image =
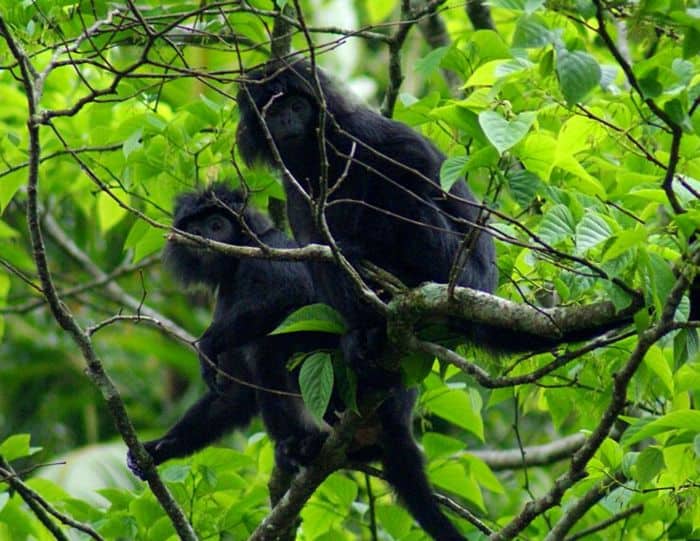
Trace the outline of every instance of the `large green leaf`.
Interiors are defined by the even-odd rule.
[[[535,111],[524,112],[517,115],[513,120],[509,121],[504,118],[498,113],[494,111],[483,111],[478,116],[480,125],[486,136],[493,145],[501,154],[516,144],[526,135],[533,123],[537,115]]]
[[[580,51],[570,52],[564,49],[558,51],[556,66],[556,70],[562,92],[568,104],[573,105],[581,101],[595,86],[599,84],[601,77],[601,68],[597,61],[590,54]]]
[[[631,429],[639,425],[640,428],[624,435],[622,441],[625,445],[630,445],[665,432],[678,429],[688,430],[696,433],[700,433],[700,411],[694,410],[678,410],[670,413],[662,417],[652,420],[646,419],[642,419],[630,427]]]
[[[327,305],[319,303],[305,306],[297,310],[292,313],[270,333],[270,335],[283,334],[296,332],[309,331],[325,332],[336,334],[342,334],[346,332],[346,328],[342,316],[337,312]]]
[[[323,352],[315,352],[307,357],[302,366],[299,375],[299,383],[303,399],[305,404],[317,421],[322,422],[325,413],[332,393],[334,380],[334,374],[332,360],[330,354]]]

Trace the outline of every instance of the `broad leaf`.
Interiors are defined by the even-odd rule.
[[[306,331],[325,332],[335,334],[342,334],[346,332],[345,324],[340,314],[327,305],[319,303],[305,306],[295,311],[291,314],[270,333],[270,335],[283,334]]]
[[[601,69],[599,64],[593,57],[586,53],[579,51],[570,52],[562,48],[558,53],[556,65],[556,69],[561,89],[566,100],[569,105],[573,105],[581,101],[601,80]]]
[[[501,154],[516,144],[525,136],[535,120],[537,113],[533,111],[524,112],[519,114],[513,120],[509,121],[504,118],[498,113],[494,111],[483,111],[479,116],[479,123],[484,132],[489,140],[498,151]]]
[[[310,355],[303,364],[299,374],[299,383],[303,399],[305,404],[311,413],[318,422],[322,422],[331,397],[334,381],[334,376],[332,360],[330,354],[321,352],[317,352]]]

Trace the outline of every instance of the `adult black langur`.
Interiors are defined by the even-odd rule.
[[[498,280],[493,239],[483,225],[481,208],[464,181],[457,181],[447,193],[439,186],[439,172],[445,156],[427,139],[403,124],[387,118],[352,100],[321,69],[313,70],[308,62],[301,60],[288,63],[274,61],[242,78],[237,99],[241,113],[236,143],[247,165],[259,161],[291,173],[283,175],[289,221],[296,239],[302,244],[326,241],[318,226],[312,202],[326,188],[325,220],[335,243],[352,264],[367,260],[394,275],[406,286],[413,287],[425,282],[447,283],[465,238],[471,240],[455,280],[457,285],[493,293]],[[345,317],[349,330],[340,343],[345,357],[359,374],[366,374],[366,384],[391,385],[397,378],[375,368],[385,340],[385,321],[367,304],[360,300],[345,273],[336,264],[312,264],[314,278],[322,287],[324,298]],[[598,335],[621,323],[596,326],[571,333],[555,340],[502,328],[458,322],[457,327],[474,343],[499,352],[533,351]]]
[[[268,335],[292,310],[317,301],[310,276],[304,263],[242,258],[170,241],[166,247],[165,261],[184,285],[201,283],[217,291],[214,319],[199,341],[202,374],[210,388],[163,437],[143,444],[156,464],[192,453],[208,445],[232,429],[245,426],[258,411],[275,446],[276,463],[289,471],[311,462],[328,434],[313,421],[298,395],[297,371],[287,371],[287,361],[295,353],[337,346],[337,339],[322,333],[296,333],[285,335]],[[411,389],[395,389],[363,423],[348,451],[348,460],[365,462],[381,460],[387,481],[394,487],[420,525],[439,541],[455,541],[464,539],[439,509],[423,467],[422,455],[412,435],[412,414],[417,392]],[[274,228],[263,215],[246,206],[241,195],[220,184],[206,191],[182,194],[176,202],[174,225],[177,229],[229,244],[255,245],[241,225],[242,219],[259,241],[271,247],[284,248],[297,247],[296,243]],[[332,425],[336,410],[343,408],[339,398],[334,396],[325,421]],[[138,477],[144,476],[129,454],[128,465]],[[212,362],[223,372],[234,378],[227,377],[212,367]]]

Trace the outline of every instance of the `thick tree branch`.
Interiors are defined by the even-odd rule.
[[[452,298],[448,294],[448,285],[430,283],[406,292],[393,299],[389,305],[389,312],[396,321],[410,321],[417,322],[427,318],[444,317],[459,318],[472,322],[529,334],[545,339],[559,340],[571,335],[600,327],[607,324],[628,319],[641,305],[636,302],[621,311],[616,310],[613,304],[607,301],[579,306],[548,308],[539,308],[510,301],[491,294],[463,287],[456,287]]]

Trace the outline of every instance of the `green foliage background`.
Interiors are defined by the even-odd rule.
[[[603,4],[606,26],[636,81],[632,83],[597,30],[596,2],[496,0],[490,4],[496,30],[474,30],[461,2],[445,2],[439,11],[450,41],[432,48],[416,28],[403,46],[404,81],[393,116],[430,137],[449,157],[440,174],[445,188],[466,175],[473,190],[497,211],[492,223],[499,232],[500,296],[535,303],[543,293],[570,305],[608,298],[621,308],[631,300],[612,278],[642,292],[653,313],[639,313],[636,330],[642,333],[663,311],[679,271],[697,273],[697,267],[685,266],[700,219],[700,6],[695,1],[665,0]],[[172,32],[150,42],[127,4],[99,1],[0,0],[0,16],[39,74],[51,64],[41,87],[42,141],[39,189],[50,268],[64,301],[82,325],[89,326],[120,313],[137,313],[124,296],[153,309],[196,337],[211,319],[210,299],[200,292],[184,293],[160,267],[157,255],[164,242],[174,195],[217,179],[245,180],[261,210],[285,197],[278,179],[267,170],[239,170],[234,136],[237,123],[236,80],[241,70],[267,59],[272,2],[220,2],[206,10],[186,2],[138,2],[138,10],[156,32]],[[124,450],[102,397],[84,374],[85,362],[69,335],[60,329],[42,301],[25,218],[28,150],[27,101],[9,45],[0,39],[0,441],[0,455],[19,471],[32,473],[29,485],[59,510],[94,526],[105,539],[170,539],[175,530],[150,491],[131,477],[123,465]],[[497,530],[533,499],[544,494],[568,466],[566,459],[500,471],[480,451],[540,445],[595,428],[611,399],[613,380],[637,342],[636,332],[611,348],[597,349],[532,384],[487,390],[453,367],[435,366],[423,382],[416,426],[432,482]],[[586,469],[588,475],[564,495],[563,505],[538,516],[522,534],[523,539],[543,539],[557,521],[597,483],[614,483],[576,524],[574,534],[632,507],[638,511],[586,539],[699,539],[700,373],[696,331],[690,326],[661,338],[650,348],[627,391],[625,414]],[[268,512],[267,482],[273,462],[272,446],[258,423],[190,459],[166,464],[160,472],[202,539],[246,538]],[[96,331],[94,345],[118,388],[140,436],[159,435],[203,392],[194,352],[145,323],[119,322]],[[305,507],[298,540],[369,539],[370,487],[382,539],[418,540],[425,537],[381,481],[347,471],[330,476]],[[340,76],[374,105],[380,105],[388,83],[388,48],[379,40],[313,33],[320,64]],[[336,25],[389,35],[400,16],[397,0],[338,2],[317,0],[300,3],[310,26]],[[0,482],[0,540],[54,539],[16,493]],[[515,363],[466,349],[462,354],[494,374],[522,375],[553,360],[548,353]],[[662,183],[670,167],[674,168],[673,197],[684,212],[678,213]],[[112,23],[80,43],[73,41],[87,29],[111,16]],[[467,521],[451,516],[471,539],[485,537]],[[675,320],[686,321],[691,307],[684,297]],[[309,47],[302,32],[293,34],[293,49]],[[326,23],[334,9],[352,23]],[[135,208],[164,228],[146,222],[129,210]],[[185,43],[186,30],[196,31],[193,43]],[[72,528],[70,539],[88,538]]]

